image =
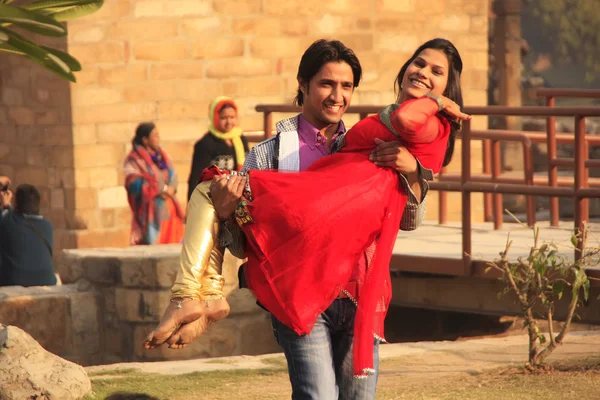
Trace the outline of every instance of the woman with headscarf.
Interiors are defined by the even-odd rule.
[[[160,140],[158,131],[154,123],[149,122],[138,125],[135,136],[132,142],[132,150],[124,161],[125,185],[128,195],[128,201],[132,211],[132,224],[130,240],[130,245],[180,243],[183,237],[184,230],[182,209],[175,196],[178,180],[173,164],[165,151],[159,145]]]
[[[248,151],[248,143],[242,135],[242,129],[237,126],[237,119],[238,109],[234,101],[230,97],[220,96],[213,100],[209,108],[209,131],[195,144],[190,176],[188,182],[188,202],[200,179],[201,172],[207,167],[214,164],[221,169],[239,171],[244,163],[245,155]]]

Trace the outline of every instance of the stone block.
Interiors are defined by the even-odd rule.
[[[73,153],[74,161],[75,168],[100,167],[114,166],[122,163],[124,156],[124,152],[122,146],[114,144],[95,144],[91,145],[81,145],[75,146]]]
[[[21,89],[15,88],[6,87],[2,89],[1,100],[3,104],[9,106],[19,106],[23,105],[23,92]]]
[[[118,186],[98,190],[98,207],[101,209],[106,209],[119,208],[128,206],[127,193],[123,186]]]
[[[177,85],[170,82],[156,82],[158,83],[138,84],[129,86],[124,89],[124,96],[127,101],[133,102],[154,101],[177,100],[179,99],[177,92]]]
[[[14,182],[21,182],[31,184],[35,186],[42,187],[47,185],[48,177],[46,168],[39,167],[27,166],[28,167],[18,168],[15,173],[14,178]]]
[[[163,14],[159,16],[164,18],[158,18],[134,20],[128,20],[118,21],[111,25],[107,33],[107,40],[127,40],[135,42],[138,41],[163,40],[165,38],[177,38],[179,22],[175,19],[165,19]]]
[[[437,27],[444,32],[468,32],[469,30],[471,20],[468,15],[460,14],[453,15],[447,15],[442,19],[440,25]]]
[[[323,10],[322,7],[323,2],[316,0],[309,0],[301,2],[284,2],[277,0],[265,0],[263,6],[265,11],[268,15],[287,16],[297,17],[298,16],[315,16],[322,15]]]
[[[215,2],[214,7],[215,11],[227,15],[240,15],[255,14],[261,12],[261,0],[232,0],[225,2]]]
[[[107,167],[89,168],[88,171],[90,178],[90,187],[97,188],[115,187],[121,183],[118,182],[118,178],[117,169],[113,166]]]
[[[32,166],[41,167],[39,166],[47,167],[50,163],[51,158],[47,149],[43,147],[35,147],[31,146],[31,147],[26,148],[26,164]]]
[[[172,41],[146,42],[135,43],[133,47],[133,55],[135,60],[148,61],[181,61],[189,58],[190,54],[190,47],[188,42],[180,40],[176,41],[170,40]]]
[[[10,107],[8,111],[8,118],[10,122],[19,125],[30,125],[34,124],[34,113],[32,109],[25,107],[19,106],[14,107]]]
[[[258,37],[253,39],[250,43],[250,53],[253,57],[266,58],[274,58],[276,54],[278,57],[293,57],[303,53],[312,41],[309,38],[287,37],[278,36],[280,37]]]
[[[54,125],[58,123],[64,121],[60,121],[60,116],[58,112],[54,110],[46,110],[42,111],[35,111],[35,125]]]
[[[129,142],[134,135],[138,122],[126,122],[122,123],[100,123],[96,125],[97,129],[97,143],[124,143]]]
[[[96,143],[96,125],[92,124],[81,124],[73,126],[72,140],[74,145],[87,145]]]
[[[51,191],[51,195],[50,204],[52,209],[64,209],[65,205],[65,202],[64,189],[54,189],[52,190]]]
[[[416,0],[377,0],[375,9],[378,14],[383,13],[409,13],[417,11],[415,7],[416,7]],[[425,6],[420,8],[426,8]]]
[[[282,21],[278,18],[273,17],[259,16],[261,17],[236,18],[232,21],[231,26],[232,33],[236,35],[251,35],[257,37],[278,35],[282,30]]]
[[[356,53],[365,51],[369,51],[373,50],[373,34],[351,34],[349,35],[339,35],[338,40],[342,41],[345,45],[352,49]]]
[[[187,18],[180,23],[180,34],[187,37],[196,38],[200,35],[211,33],[220,32],[223,23],[221,20],[221,18],[215,15],[216,16],[212,16],[201,18]]]
[[[170,141],[171,142],[164,142],[163,147],[167,152],[175,164],[184,163],[190,164],[188,163],[192,158],[193,148],[188,141],[178,141],[174,142]],[[197,113],[206,108],[195,108],[196,112]],[[182,172],[176,166],[178,173]]]
[[[252,294],[250,290],[246,289],[236,289],[227,295],[227,301],[229,302],[231,310],[230,316],[233,318],[237,318],[241,315],[256,314],[268,313],[256,304],[256,298]]]
[[[376,49],[389,52],[402,53],[407,53],[412,54],[421,43],[420,39],[416,35],[398,34],[387,34],[377,41],[376,45]],[[393,70],[399,70],[402,64],[395,64]]]
[[[323,2],[321,4],[321,8],[323,13],[343,14],[355,16],[360,15],[369,14],[372,10],[372,6],[371,2],[366,1],[344,0],[333,0],[335,1]]]
[[[83,275],[82,277],[95,284],[116,286],[121,281],[119,265],[119,259],[113,256],[109,255],[104,256],[100,255],[90,255],[88,256],[84,256],[81,262]]]
[[[123,287],[133,288],[154,289],[170,289],[174,282],[179,268],[179,255],[167,258],[160,257],[154,258],[142,257],[121,258],[120,263],[120,268]]]
[[[69,41],[74,44],[85,43],[93,43],[102,41],[106,39],[107,30],[104,26],[100,25],[82,24],[76,24],[72,25],[69,25]]]
[[[193,53],[193,57],[197,59],[208,59],[206,60],[238,57],[244,55],[244,41],[240,38],[216,38],[208,42],[204,40],[198,41],[194,44]]]
[[[121,321],[136,322],[149,321],[158,322],[169,302],[170,298],[170,290],[165,290],[155,291],[116,287],[116,299],[117,315]]]
[[[158,113],[159,119],[195,118],[199,115],[203,115],[207,113],[209,102],[207,101],[192,102],[188,101],[177,101],[170,101],[160,102],[158,108]],[[188,149],[187,153],[191,156],[192,148],[190,147],[190,143],[187,143]],[[175,159],[175,157],[169,150],[169,154]]]
[[[125,44],[122,42],[101,42],[97,43],[75,44],[69,45],[69,53],[78,59],[81,64],[85,66],[99,64],[116,64],[125,62]]]
[[[100,333],[102,329],[99,317],[98,296],[95,292],[70,294],[70,309],[72,332],[72,343],[73,349],[70,353],[78,353],[79,357],[86,360],[84,364],[88,365],[94,363],[94,356],[98,356],[102,352],[101,343],[101,337]]]
[[[186,16],[207,16],[213,14],[213,2],[210,0],[181,0],[175,3],[170,2],[168,8],[169,14],[177,17]]]
[[[110,1],[105,3],[101,9],[97,12],[92,15],[94,15],[93,20],[97,21],[100,20],[112,20],[119,19],[123,17],[128,17],[133,15],[133,7],[131,2],[124,1],[118,2],[120,1],[112,2]],[[88,20],[78,21],[69,24],[69,29],[72,24],[89,24],[89,18]]]
[[[189,80],[182,84],[177,84],[176,89],[177,96],[174,100],[182,101],[180,100],[184,99],[189,102],[202,101],[210,102],[215,98],[217,94],[222,92],[221,83],[219,80],[213,79],[204,79],[198,80]],[[196,120],[203,118],[208,114],[207,108],[206,111],[202,112],[197,115]],[[205,123],[201,129],[201,133],[206,131],[206,125]],[[200,123],[203,121],[197,121]]]
[[[150,73],[150,80],[175,80],[198,79],[204,78],[204,65],[200,62],[194,62],[192,63],[181,63],[155,64],[151,66]]]
[[[138,95],[140,102],[133,102],[127,95],[127,89],[124,96],[129,103],[96,106],[92,107],[73,107],[72,111],[74,124],[122,122],[137,122],[145,120],[152,120],[156,119],[156,105],[151,98],[146,98],[142,95]],[[143,93],[153,93],[149,89]]]
[[[100,210],[100,216],[101,224],[102,228],[114,228],[115,226],[116,217],[116,213],[114,209],[102,209],[104,210]]]
[[[65,189],[65,198],[66,208],[70,210],[81,209],[95,209],[97,206],[96,190],[89,188],[83,188],[79,189]]]
[[[47,350],[56,354],[65,354],[70,350],[71,332],[71,323],[69,315],[69,309],[68,298],[62,294],[48,295],[42,293],[35,295],[35,291],[28,290],[26,294],[20,296],[16,295],[0,301],[0,320],[3,324],[16,326],[24,330],[37,340],[41,346]],[[44,317],[42,324],[39,318]]]
[[[271,314],[264,312],[254,317],[242,319],[239,324],[240,340],[240,353],[246,355],[257,355],[281,352],[281,348],[277,343],[274,336],[271,319]]]
[[[216,79],[236,77],[260,76],[271,75],[274,68],[272,60],[267,59],[242,57],[244,58],[240,58],[231,60],[219,60],[211,62],[207,70],[207,78],[216,78]],[[304,49],[299,53],[294,54],[301,54]]]
[[[129,245],[130,241],[130,228],[115,228],[111,229],[106,229],[90,231],[88,230],[75,232],[75,239],[77,244],[75,247],[83,248],[106,247],[124,247]]]
[[[281,27],[284,34],[291,36],[306,36],[309,32],[309,22],[307,19],[303,19],[297,18],[299,19],[288,19]]]
[[[269,95],[282,95],[283,82],[280,77],[259,77],[255,78],[249,77],[248,78],[239,80],[238,92],[240,96],[245,97]]]
[[[101,85],[112,85],[126,83],[134,83],[148,80],[148,65],[132,64],[133,65],[122,66],[100,67],[98,71],[99,76],[98,80]]]
[[[172,140],[196,140],[206,131],[207,123],[208,123],[207,118],[200,118],[193,121],[183,121],[179,119],[169,120],[160,120],[158,127],[163,136],[167,136]]]
[[[487,17],[488,13],[489,3],[491,3],[487,0],[446,0],[446,10],[460,10],[462,13],[470,15],[483,15]]]
[[[110,88],[86,87],[75,87],[72,91],[72,104],[79,106],[89,106],[109,104],[115,104],[122,101],[122,90]]]

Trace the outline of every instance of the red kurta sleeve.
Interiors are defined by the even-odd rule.
[[[434,99],[427,97],[420,97],[422,98],[405,101],[400,107],[393,112],[391,116],[391,122],[393,127],[400,135],[402,139],[412,143],[430,143],[434,141],[440,132],[441,122],[436,115],[439,109],[438,103]]]

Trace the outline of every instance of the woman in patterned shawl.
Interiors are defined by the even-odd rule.
[[[126,158],[124,163],[125,177],[125,185],[128,195],[128,201],[132,211],[132,224],[130,240],[130,245],[179,243],[182,239],[184,230],[182,209],[175,196],[177,188],[177,175],[170,159],[165,151],[160,148],[158,131],[154,123],[148,122],[138,125],[132,144],[132,150]]]

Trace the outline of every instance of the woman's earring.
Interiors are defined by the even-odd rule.
[[[403,84],[401,84],[400,87],[401,90],[403,90]]]

